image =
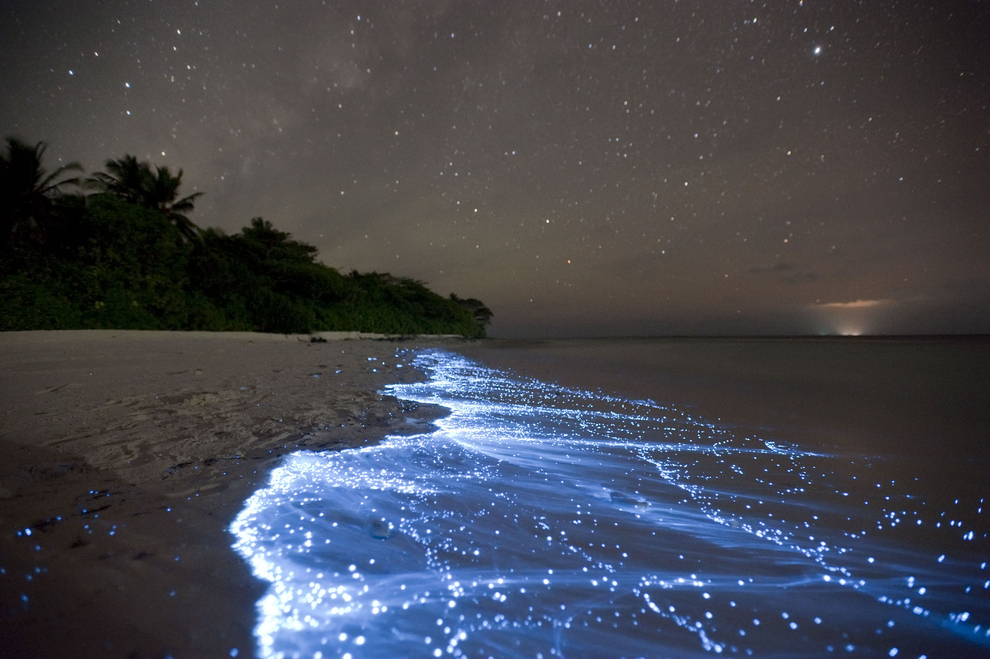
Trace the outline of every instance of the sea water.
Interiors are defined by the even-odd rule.
[[[934,489],[887,465],[882,455],[798,444],[744,425],[713,421],[658,400],[626,398],[512,375],[446,351],[425,351],[413,363],[429,378],[423,383],[389,386],[387,393],[413,403],[439,404],[451,410],[427,435],[388,438],[378,446],[339,452],[293,454],[273,473],[269,484],[251,497],[232,526],[236,549],[271,586],[257,605],[256,650],[261,657],[677,657],[709,655],[965,657],[990,655],[990,579],[987,517],[981,488],[947,478]]]

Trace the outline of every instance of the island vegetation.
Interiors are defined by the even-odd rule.
[[[296,239],[259,217],[231,236],[216,228],[202,229],[188,217],[200,193],[179,197],[183,171],[173,174],[168,167],[155,167],[130,155],[106,162],[104,170],[85,178],[80,164],[72,163],[47,172],[42,164],[46,146],[9,138],[0,160],[0,330],[79,329],[114,329],[252,331],[287,333],[354,331],[396,334],[455,334],[481,338],[493,314],[478,299],[441,296],[415,280],[384,273],[343,273],[317,260],[317,248]]]

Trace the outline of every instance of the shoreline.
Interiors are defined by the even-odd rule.
[[[0,656],[79,657],[253,656],[254,604],[267,587],[230,547],[229,524],[283,455],[299,449],[338,450],[374,444],[387,435],[424,432],[445,410],[423,405],[413,411],[376,392],[386,384],[413,381],[422,376],[395,356],[397,349],[468,343],[452,337],[398,337],[334,333],[316,335],[325,341],[311,342],[310,335],[105,330],[0,333],[0,368],[6,375],[0,389],[0,636]]]

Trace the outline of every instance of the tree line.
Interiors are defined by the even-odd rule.
[[[130,155],[106,161],[104,170],[84,178],[81,165],[72,162],[48,173],[43,164],[45,146],[7,137],[5,153],[0,153],[0,330],[75,329],[129,329],[243,331],[306,333],[321,331],[355,331],[400,334],[458,334],[470,337],[483,337],[493,314],[480,300],[435,294],[420,281],[379,272],[344,274],[318,261],[316,247],[297,240],[259,217],[231,236],[216,228],[202,229],[188,217],[201,193],[180,197],[182,170],[174,174],[166,167],[153,166]]]

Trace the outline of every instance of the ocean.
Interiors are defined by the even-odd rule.
[[[339,452],[292,454],[273,472],[268,485],[253,494],[231,527],[237,551],[270,587],[257,605],[256,650],[261,657],[593,657],[796,656],[973,657],[990,655],[990,523],[985,512],[990,462],[990,342],[983,339],[663,339],[537,342],[497,341],[445,350],[401,351],[393,358],[423,371],[424,382],[392,385],[384,393],[400,398],[413,416],[417,405],[440,405],[450,410],[429,434],[388,438],[379,445]]]

